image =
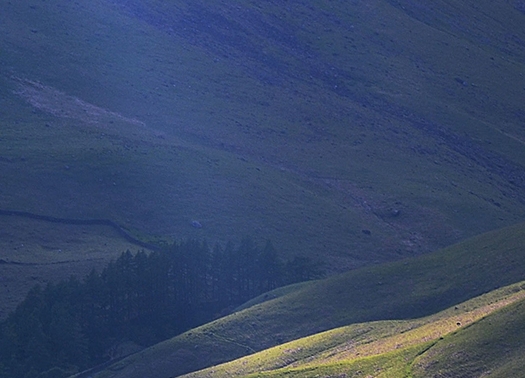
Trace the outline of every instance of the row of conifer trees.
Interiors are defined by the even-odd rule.
[[[270,241],[261,249],[249,238],[244,238],[237,247],[232,243],[211,248],[205,242],[192,240],[172,244],[159,251],[148,253],[142,251],[135,254],[127,251],[100,272],[93,271],[82,280],[72,277],[66,281],[33,288],[18,308],[0,327],[0,377],[55,377],[66,376],[115,357],[112,353],[121,342],[132,342],[141,346],[150,345],[216,318],[249,299],[283,285],[320,277],[321,272],[317,265],[304,257],[286,261],[280,260]]]

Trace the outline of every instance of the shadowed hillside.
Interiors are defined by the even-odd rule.
[[[255,299],[236,313],[155,346],[109,367],[101,376],[171,376],[190,372],[316,333],[359,322],[425,317],[501,286],[523,280],[523,226],[516,226],[470,239],[482,233],[523,222],[525,213],[525,77],[525,6],[523,1],[428,0],[424,4],[411,0],[261,2],[253,0],[212,1],[94,0],[88,2],[25,0],[0,2],[0,222],[6,226],[0,233],[0,317],[20,302],[30,286],[99,268],[130,245],[189,239],[223,243],[250,235],[258,243],[271,240],[284,260],[296,255],[324,261],[330,273],[348,272],[320,282],[300,285]],[[74,220],[65,227],[32,220]],[[113,229],[101,228],[100,219]],[[32,218],[11,215],[31,214]]]
[[[523,7],[517,2],[502,3],[463,1],[456,4],[435,0],[422,5],[409,1],[259,3],[255,1],[212,2],[194,1],[151,2],[98,0],[83,4],[66,1],[47,2],[28,0],[4,3],[0,17],[2,124],[0,171],[3,178],[0,208],[60,217],[110,219],[144,236],[200,237],[223,242],[246,234],[284,246],[280,252],[287,257],[297,253],[321,255],[336,270],[427,252],[481,232],[516,222],[524,216],[523,170],[524,152],[523,116],[525,33]],[[200,229],[191,228],[193,219],[204,226]]]

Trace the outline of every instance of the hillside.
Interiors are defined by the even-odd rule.
[[[442,250],[412,259],[355,270],[323,280],[291,288],[288,293],[278,292],[275,298],[270,294],[260,303],[161,343],[116,363],[100,373],[95,377],[140,377],[150,375],[158,377],[171,377],[208,367],[307,336],[349,325],[377,321],[399,321],[400,325],[407,324],[407,320],[429,316],[452,306],[456,306],[469,299],[524,279],[525,253],[525,227],[523,224],[476,237]],[[485,298],[480,301],[486,306],[490,301]],[[328,338],[327,343],[338,341]],[[396,333],[395,327],[391,332]]]
[[[66,280],[72,275],[83,277],[93,269],[102,270],[110,260],[115,259],[125,250],[136,251],[140,248],[121,237],[115,230],[110,227],[101,225],[72,225],[55,223],[21,217],[0,215],[0,321],[4,320],[24,298],[28,291],[37,284],[43,286],[48,282]]]
[[[524,302],[520,301],[477,322],[467,329],[459,331],[455,337],[446,338],[437,344],[435,349],[418,358],[414,367],[415,377],[435,376],[439,374],[446,375],[472,377],[477,376],[481,373],[490,374],[491,377],[516,377],[523,373],[524,363],[522,358],[524,350],[523,341]]]
[[[363,323],[339,328],[287,343],[231,362],[186,375],[185,378],[257,376],[288,377],[344,376],[352,373],[377,377],[423,377],[456,376],[468,377],[490,372],[494,373],[494,368],[501,372],[517,371],[522,365],[517,357],[523,352],[523,344],[519,341],[523,336],[522,327],[524,299],[523,283],[518,283],[483,295],[426,318],[400,321],[382,321]],[[503,375],[496,372],[496,376],[518,376],[514,374]]]
[[[88,2],[25,0],[0,0],[0,309],[0,319],[17,305],[31,286],[98,269],[127,249],[136,250],[151,242],[195,239],[224,244],[250,235],[258,244],[270,239],[283,259],[298,255],[323,261],[332,278],[283,289],[251,301],[237,312],[119,361],[99,374],[104,377],[171,376],[191,372],[304,337],[351,324],[423,318],[497,288],[523,280],[525,193],[525,26],[524,1],[429,0],[422,4],[409,0],[259,2],[255,0],[210,1],[198,0],[93,0]],[[420,369],[431,369],[422,357]],[[500,368],[517,369],[518,362]],[[419,344],[405,353],[418,353]]]
[[[0,17],[0,87],[1,107],[0,168],[1,182],[0,209],[77,219],[110,219],[143,238],[200,238],[222,242],[251,235],[258,240],[271,239],[284,257],[299,254],[322,257],[333,272],[428,252],[485,231],[509,225],[523,219],[525,207],[523,110],[525,49],[524,10],[520,2],[462,1],[453,3],[433,0],[421,6],[409,0],[356,2],[294,1],[283,4],[248,1],[185,1],[97,0],[88,2],[3,1]],[[203,228],[191,227],[195,219]]]

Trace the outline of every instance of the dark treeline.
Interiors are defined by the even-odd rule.
[[[253,297],[283,285],[320,277],[321,273],[317,265],[305,258],[281,261],[270,241],[261,249],[249,238],[244,238],[238,247],[229,242],[225,247],[217,245],[212,249],[204,242],[192,240],[174,244],[160,251],[148,253],[139,252],[134,255],[128,251],[112,262],[101,273],[93,271],[81,281],[74,277],[56,284],[49,284],[44,288],[37,286],[32,289],[25,299],[0,327],[0,377],[65,377],[115,357],[114,348],[124,342],[132,342],[142,346],[148,346],[218,317]]]

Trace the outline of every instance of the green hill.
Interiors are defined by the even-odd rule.
[[[326,279],[293,288],[287,293],[279,293],[273,300],[271,294],[262,302],[154,346],[114,364],[95,376],[100,377],[138,377],[152,375],[159,377],[176,376],[227,361],[310,335],[348,325],[376,321],[394,321],[412,319],[431,315],[472,298],[524,279],[525,253],[525,227],[523,224],[477,237],[443,250],[412,259],[360,269]],[[491,300],[479,302],[485,305]],[[408,323],[401,321],[400,326]]]
[[[488,374],[492,377],[517,377],[522,374],[524,366],[523,356],[524,350],[523,340],[524,334],[523,324],[524,320],[524,308],[525,304],[522,300],[480,320],[467,329],[461,330],[453,337],[446,338],[435,345],[434,349],[416,359],[414,367],[414,377],[423,377],[443,375],[473,377],[482,374]]]
[[[502,371],[512,367],[516,373],[520,365],[517,358],[523,351],[522,339],[523,335],[521,324],[524,301],[523,283],[518,283],[483,295],[431,316],[413,320],[368,322],[339,328],[294,341],[224,364],[186,375],[185,378],[252,376],[283,376],[290,377],[343,376],[350,373],[380,377],[478,376],[491,370],[495,367]]]
[[[525,158],[522,109],[525,34],[520,4],[465,1],[456,3],[434,0],[418,7],[410,1],[325,2],[275,4],[252,1],[120,1],[98,0],[83,4],[67,1],[3,1],[0,17],[0,84],[1,106],[0,170],[2,190],[0,208],[68,218],[108,218],[144,237],[186,238],[194,237],[223,242],[251,234],[258,240],[271,239],[285,257],[298,254],[322,256],[334,271],[431,251],[485,231],[521,221],[525,210],[523,176]],[[204,227],[195,230],[191,220],[198,220]]]

